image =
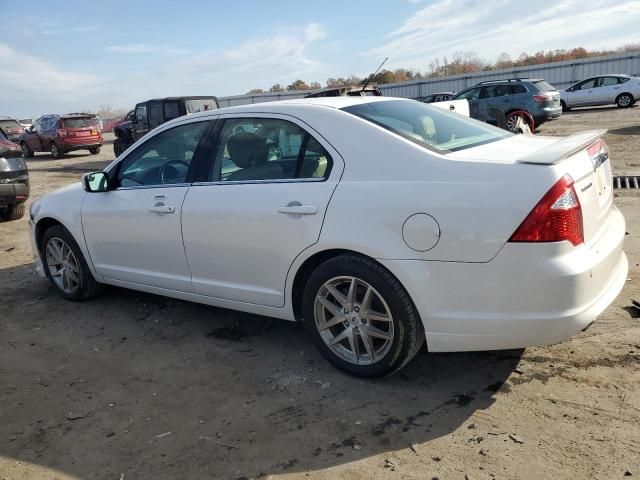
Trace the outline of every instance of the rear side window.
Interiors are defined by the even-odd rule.
[[[164,105],[164,113],[166,121],[180,116],[179,110],[179,106],[178,102],[174,101],[169,101],[171,102],[166,102]]]
[[[515,85],[510,85],[510,88],[511,94],[516,94],[527,93],[527,90],[525,86],[520,84],[513,84]]]
[[[0,120],[0,129],[4,129],[12,131],[15,129],[19,129],[20,130],[23,128],[21,124],[14,120]]]
[[[481,99],[488,98],[499,97],[509,95],[511,91],[508,85],[492,85],[488,86],[482,87],[480,97]]]
[[[478,121],[471,119],[419,102],[396,100],[391,100],[354,105],[341,109],[364,119],[389,131],[426,148],[442,153],[461,150],[496,141],[512,135],[506,131]]]
[[[537,82],[532,82],[535,87],[540,91],[543,92],[552,91],[556,91],[557,89],[553,86],[545,81],[535,81]]]
[[[73,129],[80,128],[84,128],[94,126],[96,126],[96,122],[95,119],[88,117],[83,117],[79,118],[66,118],[61,120],[63,127]]]
[[[154,102],[149,105],[149,128],[152,129],[164,123],[163,108],[162,103],[158,102]]]
[[[624,77],[618,77],[618,83],[620,83],[621,84],[626,82],[630,80],[630,78]]]
[[[294,123],[279,119],[263,118],[226,119],[221,133],[211,170],[208,177],[208,181],[259,181],[312,178],[327,178],[331,167],[331,158],[324,148],[310,134]]]
[[[617,77],[602,77],[600,80],[600,86],[604,87],[607,86],[617,85],[619,82]]]

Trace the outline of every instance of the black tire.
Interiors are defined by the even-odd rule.
[[[6,210],[2,213],[0,215],[3,221],[12,221],[17,220],[23,217],[25,213],[25,203],[18,203],[16,204],[11,204],[7,206]]]
[[[50,147],[50,151],[53,158],[55,159],[59,159],[63,157],[64,153],[62,149],[54,142],[52,142]]]
[[[402,368],[417,354],[424,342],[424,333],[419,315],[407,292],[393,275],[381,265],[370,259],[353,254],[344,254],[333,258],[320,265],[310,276],[305,286],[303,300],[303,314],[306,326],[315,345],[326,359],[339,369],[358,377],[371,378],[393,374]],[[379,293],[387,304],[393,318],[394,336],[389,350],[380,360],[368,365],[357,365],[341,358],[328,347],[316,326],[315,309],[316,296],[324,284],[331,279],[342,276],[352,276],[369,284]]]
[[[89,150],[91,154],[95,155],[100,153],[100,147],[90,148]]]
[[[621,93],[616,99],[616,105],[620,108],[628,108],[632,106],[635,102],[634,98],[631,94],[627,93]]]
[[[28,145],[23,140],[20,145],[22,149],[23,156],[26,158],[30,158],[34,157],[34,153],[33,151],[29,149]]]
[[[122,141],[120,138],[116,138],[113,145],[114,152],[115,158],[119,157],[124,150],[123,146],[122,145]]]
[[[562,100],[560,101],[562,109],[563,112],[567,112],[571,110],[571,108],[569,107],[567,107],[566,103]]]
[[[47,229],[40,242],[39,249],[46,276],[53,287],[63,298],[73,301],[80,301],[89,299],[93,297],[99,292],[100,284],[95,280],[77,243],[69,231],[61,225],[55,225]],[[58,287],[56,283],[53,279],[47,266],[46,255],[46,246],[50,239],[55,237],[63,240],[70,248],[78,262],[79,271],[79,284],[77,290],[72,293],[68,293]]]

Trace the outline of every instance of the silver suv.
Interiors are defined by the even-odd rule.
[[[560,94],[557,89],[542,79],[517,79],[512,79],[481,82],[474,86],[464,90],[455,95],[451,100],[461,100],[465,99],[469,102],[470,116],[479,120],[503,126],[513,132],[517,132],[518,118],[522,118],[532,131],[543,123],[558,118],[562,112],[560,101]]]

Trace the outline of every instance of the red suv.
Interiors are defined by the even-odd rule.
[[[67,115],[46,115],[39,118],[33,123],[32,127],[21,135],[19,141],[24,157],[33,157],[35,152],[50,152],[54,158],[61,158],[65,153],[76,150],[87,149],[93,154],[99,154],[103,139],[95,120],[91,115],[72,114]]]

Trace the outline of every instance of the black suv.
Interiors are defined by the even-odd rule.
[[[188,114],[218,109],[219,105],[216,97],[210,96],[191,96],[189,97],[169,97],[161,99],[154,99],[138,103],[133,111],[128,114],[129,120],[117,126],[114,130],[116,138],[114,142],[114,153],[117,157],[136,141],[151,130],[164,123],[175,118]]]
[[[456,94],[451,100],[461,100],[465,99],[469,102],[470,116],[482,121],[504,127],[515,133],[518,129],[518,118],[522,119],[529,127],[532,132],[541,124],[559,117],[562,112],[560,101],[560,94],[557,89],[542,79],[516,79],[489,81],[479,83]]]
[[[0,219],[5,221],[10,220],[16,220],[20,218],[24,215],[25,207],[25,203],[29,195],[29,179],[27,166],[22,156],[22,151],[19,145],[9,140],[3,131],[0,129]]]

